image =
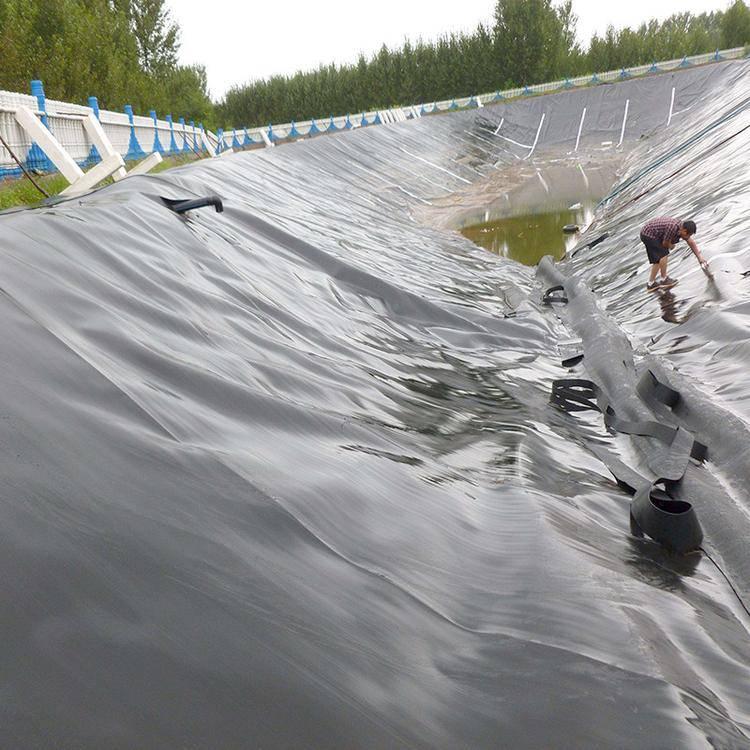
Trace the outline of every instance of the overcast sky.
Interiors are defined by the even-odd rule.
[[[215,5],[205,0],[166,0],[173,17],[181,26],[181,62],[205,64],[212,98],[218,99],[233,85],[260,78],[316,68],[321,63],[352,63],[362,51],[368,56],[385,44],[392,48],[401,46],[405,39],[429,41],[446,32],[472,30],[480,22],[490,23],[495,3],[491,0],[284,0],[251,3],[246,0],[224,0]],[[728,0],[630,0],[614,3],[607,0],[573,0],[574,11],[578,17],[578,37],[585,44],[595,32],[602,33],[610,23],[618,27],[633,26],[653,17],[662,19],[676,12],[722,10],[729,6]]]

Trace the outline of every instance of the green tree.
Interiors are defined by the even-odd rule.
[[[750,43],[750,10],[743,0],[736,0],[727,10],[724,14],[721,24],[721,30],[724,48],[732,48],[741,46]]]
[[[505,82],[510,85],[530,84],[554,79],[560,75],[562,64],[572,49],[575,31],[575,17],[572,13],[572,6],[568,1],[559,9],[552,5],[551,0],[498,0],[495,9],[495,36],[496,58],[500,72]]]
[[[169,11],[165,6],[165,0],[114,0],[114,7],[123,12],[131,26],[137,45],[141,65],[146,72],[152,74],[159,74],[172,69],[176,66],[179,49],[179,26],[172,22]]]

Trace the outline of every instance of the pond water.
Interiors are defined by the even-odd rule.
[[[517,215],[496,219],[492,219],[487,211],[484,221],[463,226],[460,230],[463,235],[481,247],[529,266],[535,266],[544,255],[551,255],[556,259],[561,259],[568,249],[572,248],[578,240],[578,233],[565,233],[562,228],[567,225],[578,225],[582,229],[592,220],[595,203],[589,200],[568,207]]]

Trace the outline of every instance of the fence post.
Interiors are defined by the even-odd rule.
[[[131,160],[137,160],[145,156],[145,154],[138,141],[135,133],[134,116],[132,107],[130,104],[126,104],[124,110],[128,117],[130,126],[130,136],[128,148],[125,158],[126,161]]]
[[[208,155],[213,157],[218,155],[219,149],[219,143],[217,143],[217,148],[214,150],[209,141],[202,123],[199,123],[199,126],[202,147]]]
[[[175,138],[174,129],[174,125],[172,115],[168,114],[165,119],[169,123],[170,131],[170,143],[169,152],[172,156],[178,153],[178,149]]]
[[[96,151],[100,156],[102,162],[109,160],[116,156],[120,157],[119,152],[115,148],[107,136],[99,120],[96,116],[94,112],[87,115],[82,124],[87,135],[92,144],[92,151]],[[114,180],[116,181],[125,177],[127,173],[122,163],[112,174]]]
[[[154,124],[154,141],[152,149],[152,152],[157,152],[163,155],[164,150],[160,142],[158,131],[158,120],[156,111],[152,109],[149,113],[151,117]]]
[[[33,141],[26,158],[27,167],[31,169],[36,169],[45,172],[52,172],[56,169],[54,165],[47,155],[35,141]],[[31,94],[36,97],[38,109],[41,113],[41,120],[43,125],[49,129],[46,111],[46,98],[41,80],[31,80]]]
[[[95,143],[92,144],[87,161],[86,159],[87,164],[95,164],[102,160],[103,156],[99,152]],[[97,96],[88,96],[88,105],[97,121],[100,121],[100,114]]]
[[[200,121],[197,126],[197,129],[196,133],[199,138],[199,142],[201,150],[206,151],[208,150],[205,141],[203,130],[203,126]]]
[[[88,96],[88,105],[93,111],[93,113],[97,119],[100,120],[100,113],[99,109],[98,100],[96,96]]]
[[[49,130],[37,117],[35,113],[25,107],[18,107],[15,111],[14,116],[16,121],[30,136],[33,144],[43,156],[44,161],[48,162],[50,166],[47,171],[53,171],[56,167],[69,183],[74,183],[83,176],[83,171]],[[39,168],[40,162],[36,161],[33,168]],[[38,146],[37,142],[43,144],[43,148]],[[27,162],[31,161],[28,156]]]
[[[184,117],[179,117],[178,122],[181,127],[182,132],[183,144],[181,151],[183,152],[190,152],[191,150],[188,144],[188,139],[187,135],[186,122]]]
[[[97,166],[93,167],[86,173],[82,173],[80,177],[59,193],[62,196],[75,196],[87,192],[94,187],[100,182],[119,170],[123,168],[124,162],[120,154],[116,152],[105,157]]]
[[[46,96],[43,88],[43,84],[41,80],[31,80],[31,93],[37,100],[38,109],[41,113],[41,122],[49,129],[46,108]]]

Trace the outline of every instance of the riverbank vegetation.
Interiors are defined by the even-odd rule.
[[[231,88],[218,104],[210,100],[204,67],[178,65],[179,29],[162,0],[0,0],[0,90],[27,91],[30,79],[42,79],[48,98],[86,104],[89,95],[96,95],[102,108],[120,110],[128,103],[140,114],[155,109],[159,115],[171,114],[200,122],[210,128],[256,126],[453,98],[682,57],[750,43],[750,10],[744,0],[733,0],[725,10],[699,14],[679,13],[662,21],[652,20],[634,28],[608,29],[582,46],[576,41],[576,20],[570,0],[495,0],[487,0],[493,20],[469,33],[447,34],[435,40],[406,41],[399,49],[383,48],[369,57],[363,54],[351,65],[324,65],[315,70],[275,76]]]
[[[750,10],[743,0],[737,0],[725,10],[699,14],[679,13],[662,21],[652,20],[634,28],[608,28],[602,36],[595,35],[584,49],[576,41],[576,20],[570,0],[555,5],[551,0],[497,0],[494,9],[494,24],[478,26],[473,33],[445,35],[434,41],[407,41],[398,49],[381,48],[374,56],[361,55],[353,65],[326,65],[309,72],[254,81],[231,88],[217,107],[217,120],[230,126],[255,126],[358,112],[404,104],[437,101],[638,65],[750,44]]]
[[[214,126],[214,106],[209,97],[205,69],[200,66],[184,66],[177,63],[179,48],[179,27],[171,18],[162,0],[0,0],[0,89],[28,93],[30,79],[43,80],[47,97],[63,101],[86,104],[89,96],[97,96],[101,108],[122,111],[125,104],[131,104],[136,112],[147,113],[153,108],[161,115],[169,113]]]

